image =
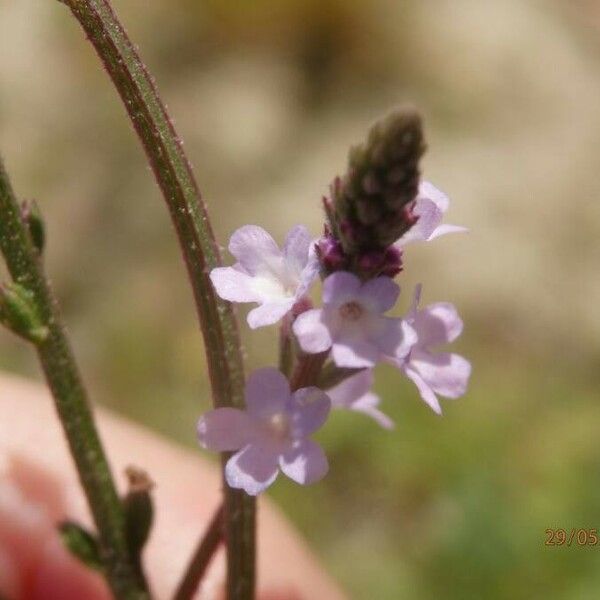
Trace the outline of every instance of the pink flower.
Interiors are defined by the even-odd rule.
[[[416,334],[407,322],[401,319],[388,317],[382,315],[394,306],[400,291],[400,287],[387,277],[381,276],[363,283],[359,278],[348,272],[339,271],[328,276],[323,283],[323,308],[309,310],[298,316],[293,325],[293,330],[303,351],[309,353],[319,353],[331,349],[333,359],[339,367],[371,367],[386,355],[400,359],[405,356],[416,339]]]
[[[372,418],[382,427],[388,429],[394,428],[394,423],[390,418],[377,408],[380,402],[380,398],[374,393],[370,391],[373,384],[373,369],[365,369],[346,379],[331,389],[327,390],[327,394],[331,401],[333,408],[346,409],[362,413]]]
[[[471,364],[463,357],[454,353],[442,352],[434,353],[431,348],[454,341],[462,332],[463,324],[454,306],[448,303],[437,303],[429,305],[423,309],[418,310],[421,288],[420,284],[416,289],[413,307],[406,318],[416,332],[418,338],[407,357],[401,360],[395,359],[390,361],[400,368],[416,385],[422,398],[436,413],[441,414],[441,408],[436,394],[449,398],[457,398],[465,393],[471,371]]]
[[[327,395],[316,387],[303,388],[291,393],[287,378],[275,368],[265,368],[254,371],[248,379],[245,392],[246,411],[230,408],[220,408],[207,412],[198,422],[198,437],[202,446],[213,451],[237,451],[226,464],[225,473],[228,486],[244,489],[249,495],[255,495],[263,491],[274,482],[280,469],[290,478],[300,484],[309,484],[320,480],[328,470],[327,459],[319,445],[307,437],[323,425],[329,413],[331,404]]]
[[[309,232],[304,226],[298,225],[291,229],[287,236],[282,250],[265,230],[258,226],[246,225],[235,231],[230,240],[229,249],[238,262],[231,267],[216,268],[211,271],[210,278],[219,296],[227,301],[244,303],[255,302],[260,305],[248,314],[247,320],[251,329],[276,323],[305,295],[318,273],[319,267]]]
[[[441,224],[442,219],[449,206],[449,198],[442,192],[430,183],[426,181],[422,181],[419,186],[418,194],[415,200],[415,204],[411,214],[419,219],[416,222],[396,243],[398,246],[402,247],[411,242],[418,241],[429,241],[446,234],[451,233],[468,231],[465,227],[447,224]]]

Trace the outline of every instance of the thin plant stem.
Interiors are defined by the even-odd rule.
[[[221,263],[220,255],[199,190],[180,140],[158,94],[152,79],[107,0],[59,0],[70,8],[96,50],[119,94],[146,153],[171,215],[189,274],[204,339],[214,406],[244,408],[244,377],[242,353],[236,319],[231,305],[216,296],[209,278],[209,271]],[[235,490],[225,485],[225,531],[228,559],[228,599],[233,600],[248,600],[254,597],[255,577],[255,500],[240,490]],[[224,454],[223,463],[229,458]]]
[[[294,343],[291,328],[291,319],[289,314],[284,317],[279,329],[279,370],[288,378],[290,377],[294,361]]]
[[[44,272],[43,266],[28,230],[21,217],[20,208],[1,160],[0,161],[0,246],[8,269],[14,281],[32,292],[41,317],[48,329],[48,336],[35,346],[47,380],[86,496],[98,531],[101,550],[109,584],[115,596],[120,599],[144,599],[150,597],[142,578],[138,576],[126,542],[124,508],[118,496],[94,421],[88,398],[66,335],[56,301]]]
[[[175,594],[172,600],[191,600],[199,586],[214,555],[220,544],[223,540],[223,516],[224,512],[222,504],[215,512],[207,529],[203,535],[189,563],[182,579],[178,586]]]

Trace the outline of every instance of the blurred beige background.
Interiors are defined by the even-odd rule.
[[[426,301],[447,300],[456,304],[467,324],[458,349],[474,362],[471,391],[460,401],[446,403],[442,420],[429,413],[411,386],[390,370],[382,369],[377,387],[398,427],[392,435],[353,415],[338,415],[321,437],[333,460],[328,480],[307,490],[279,482],[272,493],[316,548],[325,564],[357,598],[595,598],[600,584],[600,549],[544,547],[545,528],[600,527],[600,201],[600,4],[592,1],[359,0],[258,0],[246,3],[230,0],[117,0],[113,2],[154,76],[185,143],[223,246],[234,228],[251,221],[281,236],[295,223],[304,222],[317,235],[323,223],[318,200],[335,174],[343,172],[348,146],[361,140],[371,122],[399,103],[415,104],[424,114],[429,147],[423,174],[453,199],[446,221],[469,226],[471,233],[408,249],[400,282],[407,293],[421,280]],[[167,212],[113,88],[68,10],[54,0],[0,0],[0,148],[20,196],[38,199],[47,221],[48,244],[46,258],[86,379],[95,399],[193,446],[195,419],[209,404],[209,392],[192,302]],[[0,331],[0,368],[40,377],[29,348]],[[244,332],[249,368],[272,363],[275,331]]]

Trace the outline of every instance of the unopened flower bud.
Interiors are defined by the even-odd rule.
[[[126,536],[130,551],[133,556],[139,556],[146,542],[150,532],[154,514],[151,493],[154,484],[146,472],[136,467],[130,466],[125,469],[129,485],[129,489],[123,500],[126,523]]]
[[[317,253],[324,271],[327,273],[331,273],[344,268],[347,261],[342,249],[341,243],[330,234],[322,238],[317,244]]]
[[[402,251],[398,248],[394,246],[389,246],[385,253],[384,265],[381,271],[381,274],[392,278],[398,274],[403,270]]]
[[[385,251],[381,250],[371,250],[361,255],[358,260],[357,263],[362,273],[369,274],[378,274],[384,265],[385,257]]]

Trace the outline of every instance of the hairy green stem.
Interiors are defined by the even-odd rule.
[[[177,588],[174,596],[174,600],[189,600],[193,598],[212,559],[216,551],[223,539],[223,507],[221,504],[214,514],[193,555],[181,581]]]
[[[57,305],[45,275],[39,255],[27,228],[21,217],[20,208],[3,165],[0,160],[0,247],[13,280],[31,292],[43,322],[48,329],[48,335],[36,345],[37,350],[46,378],[51,389],[59,416],[98,530],[103,562],[105,566],[109,583],[115,596],[120,599],[139,599],[150,598],[146,588],[138,576],[126,543],[124,508],[118,496],[111,474],[110,468],[95,427],[90,405],[62,324]]]
[[[217,297],[209,279],[209,271],[220,264],[219,252],[198,187],[180,141],[161,101],[151,78],[107,0],[62,0],[72,11],[99,55],[121,98],[143,146],[169,209],[180,243],[191,281],[204,339],[214,404],[219,407],[230,406],[242,408],[244,380],[242,354],[236,320],[231,306]],[[232,489],[225,485],[225,533],[228,550],[228,597],[232,600],[246,600],[253,598],[255,581],[255,501],[242,491]]]

